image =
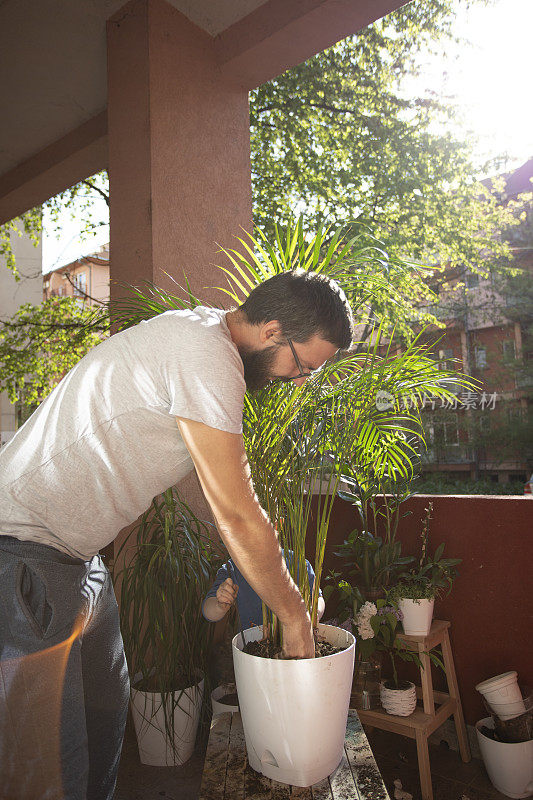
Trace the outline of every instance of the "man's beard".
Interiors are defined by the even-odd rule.
[[[266,387],[269,382],[273,379],[271,369],[280,345],[275,345],[262,350],[254,350],[248,347],[242,346],[238,348],[240,356],[243,362],[245,383],[248,391],[254,392]]]

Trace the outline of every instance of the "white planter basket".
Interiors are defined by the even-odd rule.
[[[516,743],[507,743],[495,741],[483,734],[480,729],[483,725],[492,730],[494,723],[492,718],[488,717],[476,722],[476,732],[481,753],[487,772],[492,783],[499,792],[511,798],[527,798],[533,796],[533,740]]]
[[[355,641],[353,635],[342,629],[319,623],[319,634],[333,645],[348,648],[336,654],[320,658],[295,660],[267,659],[243,653],[241,633],[233,638],[233,653],[235,674],[249,763],[254,770],[280,782],[307,787],[325,778],[334,771],[342,759],[353,672]],[[262,638],[262,628],[252,628],[244,632],[246,642]]]
[[[434,605],[434,599],[423,599],[415,600],[404,598],[399,600],[398,605],[403,616],[402,623],[405,635],[409,635],[426,636],[430,630],[432,621]]]
[[[502,720],[512,719],[522,714],[526,710],[522,694],[517,681],[518,676],[517,671],[511,671],[501,674],[477,684],[475,688],[483,695],[490,710],[494,711]]]
[[[133,720],[136,732],[141,763],[156,766],[172,766],[184,764],[193,753],[200,715],[204,686],[203,679],[199,684],[184,690],[180,698],[180,692],[174,692],[174,702],[180,701],[174,711],[174,719],[175,731],[173,748],[165,733],[165,717],[161,694],[132,689],[131,703]],[[172,714],[172,704],[169,697],[167,703],[168,714]]]
[[[383,681],[380,687],[380,695],[382,706],[388,714],[400,716],[408,716],[414,712],[417,701],[415,684],[408,682],[410,687],[403,689],[391,689],[386,687]]]

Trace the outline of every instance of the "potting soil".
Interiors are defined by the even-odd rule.
[[[266,639],[262,639],[254,641],[247,642],[244,648],[244,652],[248,654],[264,658],[281,658],[281,647]],[[315,637],[315,657],[323,657],[335,654],[347,649],[346,647],[336,647],[321,638]]]

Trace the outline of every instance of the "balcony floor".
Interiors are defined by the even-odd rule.
[[[140,764],[135,736],[130,718],[127,727],[114,800],[197,800],[201,780],[206,743],[198,745],[191,759],[181,767],[149,767]],[[430,757],[433,780],[434,800],[507,800],[505,796],[494,789],[487,776],[482,761],[473,758],[467,765],[462,762],[458,753],[443,745],[430,745]],[[413,794],[413,800],[421,800],[415,742],[405,737],[374,729],[367,734],[370,744],[392,800],[394,796],[394,780],[400,778],[404,790]]]

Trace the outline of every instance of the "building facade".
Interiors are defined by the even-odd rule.
[[[73,296],[78,298],[87,305],[99,305],[109,300],[110,289],[109,270],[109,245],[104,245],[94,253],[80,258],[73,262],[50,271],[43,275],[42,292],[42,300],[44,301],[52,297]]]
[[[423,460],[423,473],[454,473],[454,477],[475,479],[486,478],[496,482],[525,481],[533,469],[533,289],[533,241],[526,230],[533,211],[531,203],[524,224],[510,234],[512,265],[517,271],[516,276],[506,277],[488,264],[486,277],[476,274],[465,265],[454,270],[445,270],[446,292],[435,286],[437,297],[432,311],[446,324],[444,330],[433,329],[426,333],[427,341],[440,339],[432,350],[444,368],[453,369],[472,377],[476,384],[469,390],[457,386],[456,402],[444,403],[427,398],[422,411],[429,449]],[[504,177],[506,190],[500,198],[504,203],[532,190],[533,163],[532,159],[518,170]]]

